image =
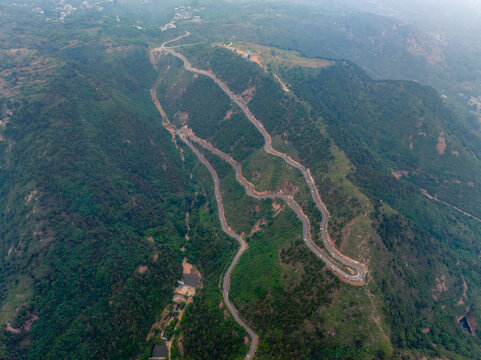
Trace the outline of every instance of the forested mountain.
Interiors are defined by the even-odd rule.
[[[291,89],[287,94],[275,79],[256,64],[245,60],[227,49],[197,46],[182,48],[182,52],[198,67],[211,70],[239,94],[251,89],[250,109],[277,141],[310,168],[320,186],[321,193],[333,215],[331,228],[339,247],[351,256],[369,264],[371,277],[367,289],[356,291],[358,296],[372,296],[382,301],[372,308],[385,323],[386,328],[380,326],[367,337],[350,337],[345,333],[355,334],[355,318],[368,311],[366,306],[351,300],[351,307],[343,308],[347,313],[341,314],[335,310],[339,305],[320,300],[320,314],[336,312],[342,325],[329,322],[325,329],[326,315],[322,315],[316,335],[333,331],[336,344],[355,343],[359,350],[351,349],[351,356],[367,356],[360,348],[372,349],[376,331],[390,334],[389,348],[394,350],[395,357],[416,353],[414,348],[435,356],[455,353],[469,358],[479,351],[476,339],[465,335],[460,327],[453,326],[456,318],[461,317],[478,302],[479,244],[472,240],[479,236],[479,222],[453,208],[469,207],[467,211],[479,218],[477,180],[479,176],[479,140],[468,131],[444,104],[433,89],[405,81],[374,81],[352,63],[339,61],[318,69],[278,65],[274,69]],[[293,352],[285,356],[298,356],[304,351],[314,358],[325,355],[317,351],[327,343],[303,342],[296,336],[290,345]],[[273,330],[292,336],[293,329],[285,323],[264,323],[265,319],[259,318],[259,328],[274,326]],[[274,311],[271,307],[279,301],[266,301],[261,295],[255,308],[267,306],[262,312],[280,314],[290,308]],[[258,293],[282,298],[287,295],[268,286]],[[342,285],[335,296],[346,299],[353,295]],[[445,201],[452,206],[437,202],[423,194],[423,189]],[[184,92],[173,91],[189,97],[196,82]],[[469,300],[465,302],[463,293],[466,286],[470,291]],[[292,253],[291,249],[280,246],[278,253]],[[281,260],[277,265],[282,269],[286,266]],[[363,319],[364,327],[373,319]],[[195,113],[195,109],[183,109],[188,113]],[[243,166],[250,168],[250,158]],[[197,132],[201,131],[192,123],[192,128]],[[260,239],[263,235],[257,234],[253,239]]]
[[[465,7],[447,2],[436,5],[431,1],[422,1],[414,6],[411,2],[393,3],[389,0],[371,1],[347,1],[301,2],[301,4],[275,1],[258,3],[249,1],[220,3],[213,6],[216,11],[208,11],[201,26],[196,28],[196,33],[213,40],[222,41],[245,41],[300,51],[307,56],[350,60],[361,66],[374,79],[405,79],[418,81],[433,86],[452,103],[464,109],[473,110],[473,104],[468,104],[471,97],[481,97],[479,60],[481,56],[481,48],[478,37],[479,15],[475,12],[466,12]],[[464,114],[458,109],[459,116],[468,118],[469,126],[479,129],[480,112]],[[451,15],[464,10],[464,16]]]
[[[119,51],[115,57],[110,56],[102,44],[93,43],[89,46],[63,50],[52,62],[40,84],[29,84],[14,101],[7,99],[3,104],[6,113],[12,113],[5,121],[2,178],[2,311],[3,324],[9,322],[14,329],[24,329],[34,341],[25,353],[25,334],[5,331],[1,342],[7,350],[1,358],[60,358],[74,352],[79,358],[88,354],[104,358],[108,353],[130,354],[137,349],[149,323],[167,298],[180,270],[174,244],[180,242],[186,230],[182,220],[186,209],[184,194],[192,189],[181,170],[180,162],[166,133],[156,120],[156,113],[149,96],[148,86],[155,76],[142,47],[133,46]],[[152,243],[147,240],[148,231],[166,240]],[[152,269],[144,275],[138,274],[137,267],[146,264]],[[95,66],[89,65],[88,58],[97,56]],[[162,260],[153,262],[155,253]],[[29,68],[14,70],[29,73]],[[148,150],[150,157],[143,156]]]
[[[162,127],[149,91],[157,75],[148,58],[148,44],[136,37],[119,40],[95,28],[101,19],[79,19],[72,31],[56,23],[27,28],[28,38],[17,43],[18,30],[11,26],[13,19],[29,19],[30,14],[6,7],[2,11],[3,26],[2,73],[1,192],[1,249],[0,294],[1,314],[0,355],[1,359],[129,358],[146,349],[147,332],[172,295],[172,289],[181,275],[182,251],[188,229],[184,220],[188,211],[194,221],[202,214],[202,221],[191,225],[192,250],[187,246],[207,278],[224,266],[223,255],[230,254],[231,242],[220,231],[213,208],[205,212],[201,206],[210,203],[200,180],[185,168],[166,130]],[[59,28],[63,30],[58,41],[46,48],[42,42],[36,44],[34,29],[46,36]],[[87,38],[75,39],[84,30]]]
[[[255,340],[232,314],[225,297],[226,292],[242,318],[260,339],[254,357],[261,359],[416,359],[421,358],[472,359],[481,357],[481,343],[477,326],[481,318],[481,245],[481,143],[476,122],[440,94],[457,92],[462,84],[476,95],[478,78],[466,76],[476,69],[472,63],[462,66],[451,49],[407,22],[368,13],[346,12],[336,5],[330,9],[276,2],[220,2],[206,1],[149,3],[125,2],[42,2],[0,4],[0,359],[147,359],[154,344],[164,342],[154,325],[172,310],[169,306],[186,260],[202,273],[201,285],[181,320],[168,326],[175,339],[169,345],[171,359],[242,359]],[[335,248],[367,270],[361,283],[347,282],[307,247],[300,216],[291,205],[277,197],[258,199],[247,193],[227,158],[236,163],[253,189],[262,194],[278,193],[296,203],[307,218],[315,244],[327,253],[321,234],[323,216],[300,169],[265,151],[265,136],[246,113],[246,108],[272,138],[272,147],[307,168],[330,215],[328,230]],[[226,288],[222,280],[237,251],[236,240],[224,232],[212,174],[200,161],[203,157],[217,175],[227,225],[248,244]],[[382,80],[383,76],[418,80]],[[221,157],[209,150],[209,145],[226,155]],[[186,68],[181,55],[196,69]],[[190,133],[190,144],[180,135]],[[352,270],[338,262],[343,271]],[[181,36],[176,42],[160,45]]]

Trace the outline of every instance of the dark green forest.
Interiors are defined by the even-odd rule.
[[[22,87],[16,98],[2,100],[2,115],[12,112],[2,134],[2,165],[0,172],[2,217],[1,222],[0,300],[4,320],[20,333],[3,330],[0,334],[0,358],[5,359],[43,359],[130,358],[144,351],[147,332],[172,296],[172,290],[181,275],[182,251],[186,232],[185,213],[190,211],[195,225],[191,230],[192,245],[186,245],[189,259],[196,262],[206,278],[206,287],[215,286],[217,278],[232,250],[232,243],[221,233],[214,207],[200,218],[198,214],[208,202],[201,180],[186,169],[166,130],[161,126],[160,117],[151,99],[150,89],[157,75],[149,61],[147,42],[138,37],[106,42],[97,33],[81,40],[87,43],[61,49],[63,40],[73,37],[96,23],[78,19],[70,22],[71,31],[65,30],[47,47],[35,43],[34,58],[48,58],[53,68],[40,68],[38,78],[25,78],[31,69],[14,70],[8,80]],[[238,336],[226,336],[226,340],[244,351]],[[5,20],[3,40],[16,30]],[[25,47],[34,36],[33,32],[22,42]],[[148,266],[148,271],[140,274],[138,266]],[[45,36],[50,30],[48,24],[41,27]],[[5,46],[11,46],[16,40],[12,37]],[[4,67],[17,65],[15,59]],[[12,10],[11,16],[21,16]]]

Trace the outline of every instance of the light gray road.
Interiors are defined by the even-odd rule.
[[[230,236],[236,239],[240,246],[233,260],[225,274],[223,284],[223,295],[224,301],[237,323],[241,325],[248,333],[251,338],[251,342],[249,351],[245,358],[249,360],[253,358],[258,346],[258,336],[241,317],[234,306],[229,299],[230,280],[232,272],[244,252],[247,248],[247,244],[243,238],[232,230],[226,221],[223,203],[220,191],[220,180],[215,170],[205,157],[191,144],[184,133],[178,130],[177,133],[181,139],[193,152],[197,157],[201,163],[205,165],[211,174],[214,184],[215,195],[217,203],[219,217],[223,231],[227,233]]]
[[[177,134],[193,152],[198,158],[200,162],[206,166],[212,177],[214,184],[215,195],[218,208],[218,214],[222,229],[230,236],[236,239],[240,247],[224,276],[223,283],[223,298],[226,305],[237,323],[245,329],[251,338],[251,342],[249,350],[245,358],[247,360],[253,359],[258,346],[259,340],[258,336],[248,324],[241,317],[229,298],[230,281],[232,272],[248,245],[243,238],[232,230],[226,222],[224,209],[220,190],[219,179],[213,167],[201,153],[188,141],[187,137],[177,131],[169,122],[165,113],[160,105],[156,95],[157,82],[151,90],[152,98],[157,108],[162,115],[163,123],[167,130],[172,133],[174,142],[175,142],[174,134]],[[161,49],[165,49],[164,46],[168,43],[178,40],[189,35],[188,31],[187,33],[174,39],[168,41],[162,44]],[[154,49],[150,53],[152,63],[155,66],[153,59],[152,52],[160,49]]]
[[[362,283],[365,278],[365,271],[362,264],[340,253],[332,244],[327,228],[329,215],[328,211],[321,198],[309,169],[304,166],[287,155],[276,150],[272,146],[272,138],[261,123],[256,119],[247,106],[246,102],[239,96],[235,94],[229,89],[227,85],[220,80],[211,72],[192,67],[190,63],[186,57],[172,49],[164,46],[167,44],[189,35],[187,31],[185,34],[162,44],[161,49],[182,60],[187,71],[193,72],[207,76],[213,80],[229,97],[233,101],[238,105],[252,124],[257,128],[264,138],[264,149],[267,153],[281,158],[288,164],[296,168],[301,171],[306,181],[311,192],[311,195],[316,205],[322,214],[322,218],[320,228],[321,236],[323,243],[330,255],[345,266],[355,270],[356,274],[348,274],[337,266],[330,266],[336,264],[331,260],[327,261],[320,248],[315,244],[310,236],[304,236],[306,243],[311,250],[324,261],[328,264],[331,269],[335,271],[338,275],[347,280],[358,283]]]
[[[303,224],[303,238],[308,247],[320,258],[326,263],[329,268],[350,281],[356,281],[356,275],[348,274],[341,268],[314,243],[311,237],[310,224],[309,219],[297,202],[291,197],[283,194],[267,192],[260,192],[256,191],[254,185],[249,182],[242,174],[241,165],[227,154],[217,149],[207,142],[206,141],[195,136],[192,132],[185,129],[180,129],[175,132],[183,139],[188,137],[203,147],[224,160],[230,164],[234,170],[237,182],[243,186],[247,194],[252,197],[260,200],[267,199],[278,199],[284,201],[296,214]],[[224,211],[221,216],[225,216]]]
[[[272,138],[262,125],[249,110],[245,101],[239,96],[235,94],[211,72],[192,67],[188,59],[171,48],[166,48],[167,44],[173,42],[190,35],[187,31],[185,34],[163,43],[160,49],[169,53],[183,61],[185,70],[207,76],[213,80],[242,110],[250,122],[257,128],[264,138],[264,150],[270,154],[282,158],[285,162],[301,171],[309,187],[313,199],[322,214],[322,219],[320,229],[323,242],[330,255],[345,266],[355,270],[356,274],[347,273],[340,267],[315,244],[311,237],[310,222],[300,206],[290,197],[282,194],[263,192],[257,192],[252,184],[243,177],[240,165],[228,155],[215,148],[204,140],[198,138],[190,132],[184,129],[174,130],[170,125],[168,130],[177,134],[180,138],[193,152],[198,158],[200,162],[206,166],[212,176],[220,221],[223,231],[235,239],[239,243],[240,247],[228,269],[224,277],[223,286],[223,297],[226,305],[236,321],[246,330],[251,338],[251,343],[249,351],[245,358],[249,360],[253,358],[258,346],[258,336],[241,317],[229,299],[230,280],[232,272],[247,247],[245,240],[231,229],[227,223],[220,190],[220,181],[213,167],[207,160],[192,144],[188,139],[189,137],[208,150],[225,160],[234,168],[237,180],[245,189],[248,195],[257,199],[279,199],[285,202],[296,214],[303,224],[303,238],[306,244],[316,256],[323,260],[330,269],[346,280],[355,283],[362,284],[366,275],[362,264],[343,255],[332,246],[327,229],[329,214],[319,194],[309,169],[287,155],[276,150],[272,146]],[[156,104],[164,117],[160,104]]]

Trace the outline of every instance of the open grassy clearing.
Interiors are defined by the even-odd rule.
[[[241,55],[248,56],[249,54],[251,61],[257,62],[264,67],[268,65],[268,64],[275,67],[280,66],[285,66],[294,67],[296,66],[312,68],[321,68],[330,66],[332,62],[327,60],[310,58],[305,58],[298,51],[284,50],[268,46],[244,42],[234,42],[234,43],[226,45],[226,48],[230,49]]]
[[[8,292],[0,312],[0,326],[3,326],[12,320],[15,314],[18,307],[27,302],[32,294],[31,285],[31,281],[28,277],[24,276],[18,276],[15,280],[15,285],[12,286]]]
[[[242,165],[244,175],[249,181],[253,183],[258,191],[267,191],[282,192],[288,194],[293,194],[300,191],[309,191],[302,175],[298,170],[291,167],[282,160],[266,153],[262,150],[258,150],[249,156]]]

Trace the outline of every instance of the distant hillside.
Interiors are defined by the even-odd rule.
[[[481,54],[475,31],[468,30],[479,26],[471,20],[465,24],[455,19],[445,26],[445,22],[439,20],[436,27],[426,25],[417,18],[417,26],[410,22],[391,15],[400,15],[395,11],[374,12],[373,8],[382,7],[382,2],[359,2],[349,5],[350,2],[312,2],[308,5],[291,2],[282,3],[274,2],[245,2],[241,3],[223,2],[213,4],[207,1],[207,5],[202,26],[186,24],[187,28],[209,41],[244,41],[299,51],[309,57],[318,57],[352,61],[363,68],[374,79],[401,79],[414,80],[434,87],[447,96],[450,103],[459,105],[464,112],[462,117],[468,119],[469,126],[479,131],[479,111],[473,116],[467,106],[471,95],[477,98],[481,96],[480,60]],[[409,13],[409,8],[405,3],[396,5],[405,9],[404,13]],[[433,16],[428,10],[421,18]]]

